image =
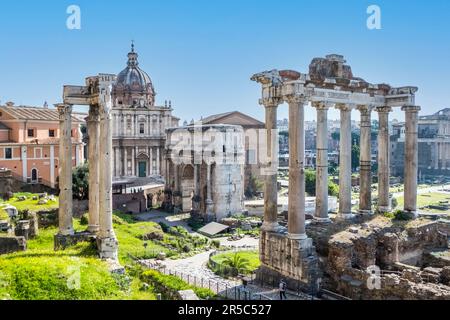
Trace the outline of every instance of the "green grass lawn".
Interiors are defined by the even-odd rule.
[[[54,300],[58,299],[67,300],[86,300],[133,299],[154,300],[156,295],[150,290],[142,290],[143,285],[138,276],[132,277],[128,275],[123,276],[113,275],[109,272],[106,263],[98,259],[94,245],[87,243],[81,243],[63,251],[53,251],[53,236],[58,232],[56,227],[41,229],[38,238],[28,241],[28,251],[4,255],[0,259],[0,299],[35,300]],[[117,226],[117,234],[119,241],[124,243],[120,250],[123,256],[123,250],[127,250],[127,239],[132,237],[122,226]],[[79,289],[68,286],[68,283],[72,283],[73,275],[78,269],[80,273],[80,284]],[[74,224],[75,229],[79,231],[86,229],[75,219]]]
[[[259,251],[240,251],[236,252],[232,251],[234,252],[227,252],[215,255],[211,259],[215,262],[219,264],[223,264],[224,260],[228,259],[226,258],[231,258],[236,254],[240,257],[247,260],[248,262],[248,272],[251,273],[258,269],[260,265],[259,255]]]
[[[450,195],[441,193],[426,193],[422,194],[419,194],[417,198],[417,204],[418,208],[430,205],[438,205],[440,201],[450,201]],[[404,198],[402,195],[401,197],[397,197],[398,205],[397,204],[397,209],[403,208],[404,202]],[[426,211],[434,213],[446,213],[450,214],[450,211],[444,211],[438,210],[426,209]]]
[[[32,197],[37,195],[30,193],[15,193],[11,199],[7,201],[0,200],[0,204],[5,204],[7,203],[17,208],[18,211],[26,210],[27,209],[31,211],[39,211],[55,209],[59,208],[59,201],[57,196],[55,201],[50,201],[46,204],[40,205],[38,204],[39,200],[32,200]],[[23,201],[19,201],[19,196],[24,196],[28,198]]]

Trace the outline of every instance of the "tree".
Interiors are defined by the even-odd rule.
[[[245,190],[245,197],[248,198],[253,198],[257,193],[258,192],[262,190],[262,188],[263,184],[255,177],[250,173],[248,184]]]
[[[314,170],[308,169],[310,170],[305,170],[305,192],[311,196],[315,196],[316,194],[316,173]],[[339,193],[339,189],[338,185],[333,182],[334,181],[329,180],[328,187],[328,194],[331,196],[337,196]]]
[[[235,270],[238,274],[241,273],[246,273],[249,269],[249,260],[245,258],[243,258],[237,251],[233,256],[229,256],[224,259],[223,264]]]
[[[86,163],[84,164],[79,166],[74,169],[72,174],[73,186],[73,197],[80,200],[84,200],[88,199],[89,191],[89,173],[88,164]]]
[[[360,165],[360,148],[359,144],[354,144],[352,147],[351,155],[352,159],[351,163],[352,167],[352,171],[355,171]]]

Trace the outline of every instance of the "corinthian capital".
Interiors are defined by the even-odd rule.
[[[392,107],[384,106],[382,107],[377,107],[376,110],[378,113],[388,113],[392,112]]]
[[[336,109],[338,109],[342,111],[350,112],[353,108],[353,105],[349,104],[336,104]]]
[[[55,106],[58,112],[60,121],[61,120],[64,120],[67,116],[71,116],[72,110],[72,105],[68,104],[55,104]]]
[[[270,98],[266,98],[260,99],[260,104],[264,106],[265,107],[277,107],[283,102],[281,98],[276,97],[272,97]]]
[[[407,113],[409,112],[414,113],[414,112],[418,113],[421,109],[421,107],[419,106],[409,105],[407,106],[403,106],[401,109]]]
[[[100,113],[99,110],[99,106],[97,105],[90,105],[89,109],[89,113],[88,116],[87,121],[92,122],[98,122],[99,120]]]
[[[322,110],[326,110],[330,109],[333,105],[332,103],[320,101],[316,101],[312,103],[312,106],[317,109]]]
[[[285,101],[289,104],[300,104],[304,105],[307,104],[308,100],[304,95],[297,95],[293,94],[291,95],[287,95],[283,97],[284,101]]]

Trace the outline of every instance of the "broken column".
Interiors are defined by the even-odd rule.
[[[88,149],[89,183],[89,222],[88,231],[92,233],[97,233],[99,230],[99,147],[99,136],[100,130],[98,105],[91,105],[89,108],[89,113],[87,121],[89,140]]]
[[[99,254],[102,259],[117,259],[117,254],[118,244],[113,227],[112,213],[112,128],[111,113],[112,107],[111,100],[111,96],[109,92],[109,88],[100,88],[99,106],[100,116],[100,140],[101,142],[99,150],[100,167],[99,174],[99,188],[100,192],[99,201],[99,231],[97,239],[97,243]]]
[[[56,107],[59,113],[60,125],[59,165],[59,187],[60,191],[59,198],[59,232],[58,234],[62,236],[73,235],[74,231],[73,226],[72,197],[72,150],[71,131],[72,127],[71,123],[72,105],[66,104],[57,104]]]
[[[376,110],[379,116],[378,150],[378,212],[384,213],[391,211],[390,190],[390,149],[389,126],[389,112],[393,112],[391,107],[378,107]]]
[[[405,152],[404,195],[404,211],[417,217],[417,191],[418,169],[418,114],[421,108],[417,106],[405,106],[401,108],[405,113]]]
[[[352,218],[352,207],[351,200],[352,182],[351,178],[352,174],[351,161],[352,161],[351,152],[352,145],[351,134],[351,106],[344,104],[340,104],[336,106],[340,111],[340,148],[339,157],[340,155],[339,164],[339,208],[338,217],[342,219]]]
[[[326,222],[330,221],[328,214],[328,113],[329,105],[322,102],[314,102],[313,105],[317,111],[317,134],[316,143],[317,147],[316,168],[316,205],[314,218],[319,221]]]
[[[372,213],[372,200],[371,196],[372,188],[371,157],[371,107],[367,106],[358,106],[358,109],[360,112],[361,119],[360,124],[360,193],[359,212],[366,215]]]
[[[290,239],[299,240],[304,240],[307,238],[305,226],[305,172],[304,167],[305,149],[304,126],[304,105],[307,101],[303,98],[296,96],[289,96],[287,100],[289,104],[289,156],[289,178],[288,211],[288,235]]]

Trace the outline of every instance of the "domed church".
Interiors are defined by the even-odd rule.
[[[129,54],[126,68],[118,74],[117,79],[112,89],[113,109],[112,115],[113,127],[113,151],[114,161],[113,172],[114,180],[124,180],[131,183],[138,178],[156,177],[164,176],[165,171],[163,157],[166,137],[165,130],[172,127],[178,127],[180,119],[173,116],[171,102],[159,106],[155,104],[156,93],[152,82],[148,74],[139,67],[137,51],[136,53],[133,43]]]

